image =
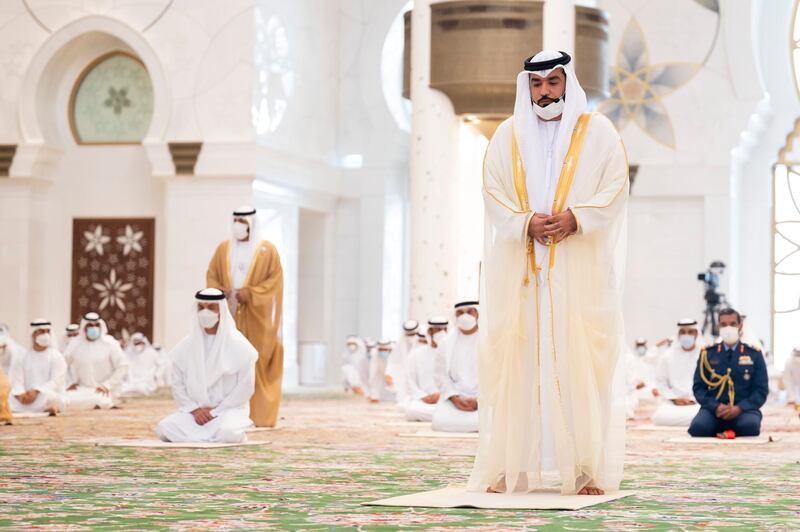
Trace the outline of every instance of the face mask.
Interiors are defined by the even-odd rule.
[[[534,111],[542,120],[551,120],[564,113],[563,112],[565,103],[563,97],[557,101],[551,103],[544,107],[542,107],[535,103],[532,103]]]
[[[680,344],[682,348],[687,349],[691,349],[695,344],[695,337],[691,335],[679,335],[678,339]]]
[[[51,335],[48,333],[38,335],[35,339],[35,343],[41,347],[45,348],[50,346],[51,342]]]
[[[645,346],[638,346],[636,349],[637,354],[640,356],[644,356],[647,352],[647,347]]]
[[[733,326],[726,326],[720,328],[720,335],[724,343],[731,345],[735,344],[739,339],[739,331],[737,327]]]
[[[357,346],[353,344],[349,344],[348,343],[347,348],[350,352],[355,352],[357,348]]]
[[[143,344],[135,344],[134,347],[135,351],[139,353],[143,352],[145,347],[145,345]]]
[[[447,333],[444,331],[435,332],[432,336],[433,341],[437,344],[440,348],[445,338]]]
[[[472,314],[465,313],[458,316],[456,320],[458,328],[464,331],[471,331],[477,324],[477,320]]]
[[[93,341],[99,338],[100,336],[100,328],[95,326],[90,327],[86,328],[86,334],[87,338],[91,341]]]
[[[249,227],[246,223],[238,222],[233,222],[233,234],[235,239],[241,241],[247,239],[249,235]]]
[[[218,314],[209,309],[203,309],[198,312],[198,319],[200,324],[202,328],[207,329],[212,328],[218,324],[219,318]]]

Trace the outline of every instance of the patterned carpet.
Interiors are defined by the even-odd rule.
[[[269,446],[203,450],[133,449],[95,446],[81,441],[94,437],[152,437],[152,426],[171,410],[171,401],[162,397],[131,400],[121,410],[72,413],[56,418],[18,420],[14,426],[0,428],[0,528],[12,530],[165,529],[191,530],[270,529],[303,530],[359,529],[501,530],[512,529],[545,530],[634,529],[675,530],[800,530],[800,435],[797,417],[788,409],[770,411],[765,419],[765,429],[780,440],[766,445],[726,447],[706,445],[688,447],[664,442],[666,432],[629,430],[624,488],[639,491],[632,497],[574,512],[407,509],[364,507],[361,502],[464,482],[470,468],[476,440],[428,440],[396,436],[415,429],[398,425],[399,418],[388,405],[374,406],[343,396],[291,397],[285,400],[280,431],[252,433],[251,438],[272,440]]]

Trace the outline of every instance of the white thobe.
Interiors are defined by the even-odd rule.
[[[369,398],[374,401],[385,400],[390,400],[392,394],[387,388],[385,379],[389,353],[382,353],[377,349],[370,355],[369,368]]]
[[[342,371],[345,390],[351,390],[354,388],[360,388],[365,391],[368,379],[369,371],[369,360],[364,349],[360,347],[353,351],[347,349],[343,352],[342,357],[343,362]]]
[[[107,334],[94,341],[81,341],[68,351],[66,355],[66,360],[73,383],[78,385],[77,389],[67,391],[68,408],[93,408],[97,406],[104,408],[109,408],[113,407],[121,391],[122,384],[128,371],[128,361],[118,342]],[[109,390],[109,394],[105,395],[95,390],[101,386]]]
[[[9,403],[13,412],[22,413],[28,413],[43,412],[50,409],[58,411],[63,410],[65,403],[65,386],[66,364],[60,352],[54,348],[49,348],[44,351],[29,350],[15,366],[10,376],[11,388]],[[36,399],[30,404],[23,404],[14,397],[30,390],[37,390],[39,393]]]
[[[171,442],[199,442],[240,443],[246,441],[246,429],[253,425],[249,415],[249,402],[255,388],[255,365],[247,365],[237,372],[225,374],[214,383],[207,388],[208,405],[201,405],[191,399],[187,386],[187,376],[177,364],[173,364],[172,375],[172,392],[178,408],[176,412],[165,418],[159,423],[155,430],[160,439]],[[210,412],[214,419],[204,425],[198,425],[191,412],[200,407],[212,407]],[[204,344],[206,356],[210,353],[213,335],[205,335]]]
[[[238,302],[235,295],[235,291],[243,287],[245,283],[254,252],[255,246],[250,245],[250,241],[244,242],[234,240],[230,248],[230,259],[232,290],[228,297],[228,302],[231,314],[235,316],[237,306]]]
[[[412,350],[408,357],[407,364],[407,379],[409,394],[409,399],[406,409],[406,419],[410,421],[423,421],[430,422],[437,405],[425,403],[422,398],[439,391],[437,369],[437,359],[440,355],[438,349],[425,345]]]
[[[386,374],[392,378],[392,387],[396,394],[396,400],[400,409],[404,409],[405,405],[408,400],[408,393],[406,381],[406,361],[409,353],[416,343],[416,335],[412,336],[406,336],[404,335],[397,343],[390,355],[387,363]]]
[[[148,395],[154,392],[157,386],[156,380],[157,362],[158,355],[152,347],[146,346],[142,352],[138,352],[132,347],[126,350],[129,366],[128,374],[122,387],[122,392],[128,394],[135,394]]]
[[[478,411],[465,411],[457,409],[450,399],[455,396],[471,399],[478,399],[478,361],[477,357],[478,341],[478,334],[466,335],[458,331],[451,339],[452,345],[448,346],[449,355],[443,390],[432,419],[432,429],[436,431],[455,432],[477,432],[479,427],[479,418]]]
[[[676,341],[669,350],[661,356],[656,369],[656,385],[660,393],[660,399],[659,404],[653,416],[654,425],[671,426],[688,426],[699,411],[699,404],[680,406],[673,403],[673,399],[686,399],[695,400],[693,390],[693,379],[700,353],[700,346],[696,345],[691,351],[685,351]]]

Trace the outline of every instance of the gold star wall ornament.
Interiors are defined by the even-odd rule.
[[[668,112],[663,104],[662,99],[690,81],[703,65],[687,62],[670,62],[651,64],[644,34],[636,18],[632,16],[625,29],[617,53],[617,62],[610,75],[611,96],[600,105],[599,111],[606,115],[620,131],[632,121],[653,139],[670,148],[675,149],[675,135]]]

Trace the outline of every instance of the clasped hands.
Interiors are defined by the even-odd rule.
[[[731,420],[736,418],[742,413],[742,409],[738,406],[723,404],[721,404],[716,408],[715,413],[716,417],[725,420]]]
[[[477,399],[464,397],[458,395],[450,397],[450,400],[453,404],[458,410],[470,412],[477,411],[478,407],[478,403]]]
[[[530,220],[528,227],[528,236],[543,245],[548,245],[560,242],[577,231],[578,227],[577,221],[571,210],[566,210],[563,212],[552,215],[548,215],[539,213],[535,213]]]
[[[33,389],[25,392],[21,394],[15,396],[16,398],[21,404],[26,405],[30,404],[34,402],[38,396],[40,392],[37,390]]]
[[[233,293],[236,299],[238,304],[247,304],[250,300],[250,292],[245,288],[240,289],[228,290],[222,289],[222,290],[226,298],[230,297],[231,293]]]
[[[200,407],[190,412],[198,425],[202,426],[216,418],[211,414],[211,408],[207,407]]]

